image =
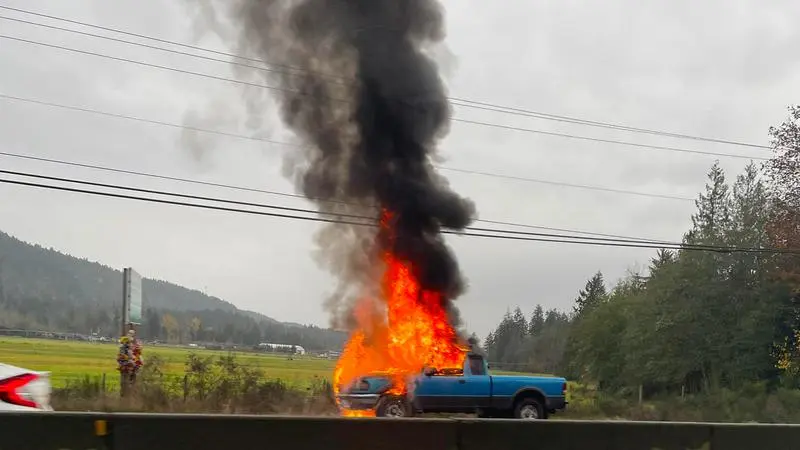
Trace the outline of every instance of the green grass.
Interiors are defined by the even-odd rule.
[[[100,377],[105,373],[110,386],[117,383],[116,361],[117,345],[74,341],[66,341],[9,337],[0,337],[0,362],[34,370],[50,372],[53,386],[57,388],[65,386],[68,381],[87,377]],[[285,356],[270,354],[259,354],[248,352],[234,352],[238,364],[262,370],[266,379],[279,379],[292,386],[304,387],[319,379],[329,379],[334,369],[335,361],[309,357],[294,357],[291,361]],[[143,350],[145,365],[148,357],[157,356],[163,361],[166,375],[183,376],[185,372],[185,362],[190,352],[202,356],[214,356],[229,355],[228,351],[215,351],[196,348],[146,345]],[[491,371],[498,375],[531,375],[520,372],[501,371]]]
[[[0,337],[0,362],[39,371],[47,371],[51,373],[51,380],[54,387],[62,387],[70,380],[86,377],[99,377],[105,374],[112,385],[116,383],[116,357],[117,345],[71,341],[64,341],[7,337]],[[244,352],[235,352],[238,364],[261,370],[267,379],[280,379],[290,385],[307,386],[316,379],[330,377],[334,367],[334,361],[308,357],[295,357],[291,361],[285,356],[260,354]],[[165,362],[164,366],[165,374],[169,375],[182,376],[185,370],[184,364],[188,355],[193,352],[200,356],[212,356],[229,355],[228,351],[214,351],[202,349],[159,346],[144,346],[143,355],[146,365],[148,356],[156,355]]]

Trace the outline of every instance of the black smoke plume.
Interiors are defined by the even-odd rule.
[[[283,121],[305,142],[300,157],[291,158],[285,168],[304,195],[318,203],[320,211],[379,216],[381,208],[392,212],[393,238],[376,233],[374,228],[332,224],[318,235],[319,258],[340,280],[339,290],[327,303],[337,319],[347,315],[350,295],[363,295],[363,288],[375,282],[378,257],[385,249],[411,263],[423,288],[441,292],[454,322],[459,322],[451,303],[466,287],[455,257],[442,238],[441,229],[464,229],[476,213],[472,202],[454,193],[432,165],[437,143],[448,132],[450,108],[436,64],[426,51],[445,38],[443,7],[435,0],[238,0],[224,2],[233,27],[239,31],[236,52],[268,61],[272,71],[266,72],[269,83],[279,89],[275,91]]]

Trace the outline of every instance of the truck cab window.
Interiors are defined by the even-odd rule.
[[[470,371],[472,375],[486,375],[485,365],[482,357],[478,356],[469,356],[469,363]]]

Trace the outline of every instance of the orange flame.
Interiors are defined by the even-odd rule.
[[[458,344],[458,335],[450,323],[440,293],[423,290],[413,273],[411,262],[399,260],[395,255],[387,252],[382,255],[385,266],[382,282],[382,299],[365,298],[356,306],[355,315],[358,327],[351,335],[335,368],[333,380],[335,394],[359,377],[367,375],[389,375],[393,382],[390,393],[400,395],[408,392],[407,381],[409,377],[419,374],[425,366],[444,368],[461,368],[465,357],[464,348]],[[391,233],[390,225],[391,213],[385,212],[381,222],[382,232]],[[342,411],[345,416],[363,416],[374,415],[374,411]]]

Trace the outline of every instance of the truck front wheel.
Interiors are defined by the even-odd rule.
[[[529,420],[545,419],[544,409],[541,403],[536,398],[528,397],[519,400],[516,404],[514,410],[514,417],[518,419]]]
[[[391,417],[398,418],[411,417],[413,414],[410,405],[404,397],[394,396],[388,396],[380,398],[376,408],[376,417]]]

